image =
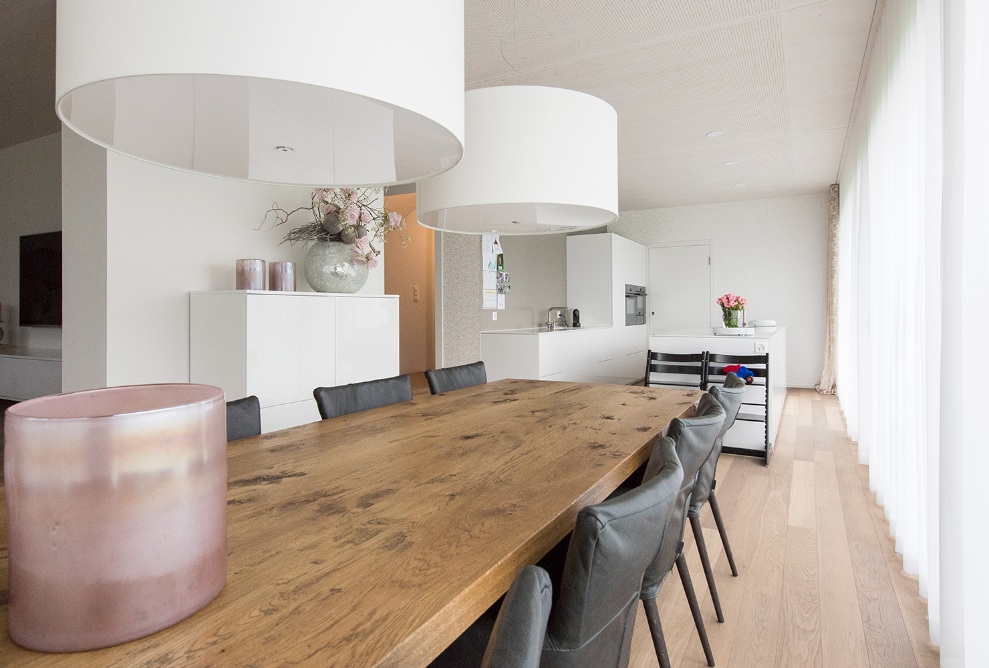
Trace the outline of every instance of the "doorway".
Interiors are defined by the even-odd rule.
[[[385,209],[400,213],[406,219],[406,228],[400,234],[411,239],[410,243],[404,247],[396,233],[389,233],[384,265],[384,293],[399,295],[400,339],[400,374],[412,374],[414,382],[420,378],[425,370],[435,368],[435,252],[434,231],[416,223],[416,193],[412,193],[385,196]]]
[[[698,242],[680,245],[654,246],[648,247],[648,267],[649,331],[651,335],[683,330],[706,329],[710,334],[713,297],[712,256],[713,243],[709,242]]]

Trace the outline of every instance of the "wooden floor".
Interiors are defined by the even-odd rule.
[[[768,468],[753,458],[723,455],[719,463],[717,493],[740,575],[732,578],[709,508],[702,509],[705,540],[711,554],[725,618],[723,625],[717,622],[692,537],[685,538],[688,562],[717,665],[727,666],[919,667],[938,666],[939,652],[928,640],[926,602],[917,595],[917,580],[904,574],[882,513],[868,489],[866,468],[858,464],[855,446],[848,440],[837,400],[811,390],[789,390],[773,460]],[[658,601],[672,666],[707,666],[676,572],[668,577]],[[638,668],[658,666],[641,605],[635,628],[631,666]]]

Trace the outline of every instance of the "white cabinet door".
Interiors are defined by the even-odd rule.
[[[355,298],[337,297],[336,340],[336,385],[340,385],[395,376],[399,374],[399,305],[396,299]]]
[[[311,399],[314,387],[334,384],[336,359],[333,348],[333,340],[336,327],[336,299],[289,295],[247,295],[246,319],[247,345],[245,366],[247,394],[258,395],[262,407],[284,404]]]

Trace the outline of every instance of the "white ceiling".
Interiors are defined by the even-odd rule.
[[[633,210],[824,191],[835,181],[878,0],[466,0],[466,88],[523,84],[555,86],[583,91],[606,100],[617,109],[619,124],[620,209]],[[59,131],[54,111],[54,0],[0,0],[0,148]],[[705,135],[714,129],[728,132],[714,140]]]

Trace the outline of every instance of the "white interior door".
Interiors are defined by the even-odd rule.
[[[711,327],[712,272],[710,244],[655,247],[648,248],[648,304],[650,335],[679,330]]]

